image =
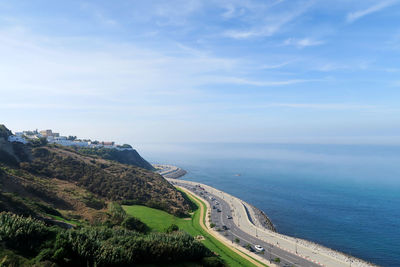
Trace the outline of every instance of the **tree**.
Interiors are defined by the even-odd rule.
[[[166,233],[170,233],[175,232],[179,230],[179,228],[176,224],[172,224],[166,229]]]
[[[144,233],[148,232],[149,230],[148,226],[138,219],[134,217],[127,217],[122,223],[121,225],[126,229],[136,231]],[[176,232],[179,228],[175,225],[177,229],[175,230]],[[169,226],[172,227],[173,225]]]
[[[12,135],[11,131],[8,129],[2,124],[0,124],[0,137],[2,137],[7,140],[7,138],[11,135]]]
[[[233,240],[237,243],[240,243],[240,239],[239,238],[235,238],[235,240]]]
[[[71,141],[73,141],[77,139],[77,136],[68,136],[68,138],[67,139]]]
[[[38,147],[43,146],[47,144],[48,144],[47,138],[45,137],[41,137],[38,139],[34,139],[30,140],[30,144],[34,147]]]
[[[120,146],[117,147],[124,148],[132,148],[132,146],[128,144],[124,144]]]

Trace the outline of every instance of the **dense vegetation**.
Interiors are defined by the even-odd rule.
[[[48,261],[55,263],[61,266],[127,266],[142,263],[160,263],[186,261],[197,261],[213,255],[210,251],[192,237],[184,232],[158,233],[145,234],[121,228],[93,227],[84,227],[77,229],[64,229],[57,227],[48,227],[42,222],[31,218],[27,218],[8,213],[0,213],[0,240],[6,247],[15,251],[21,256],[32,258],[32,263],[38,263]]]
[[[116,161],[120,163],[141,167],[148,170],[154,170],[153,166],[140,156],[136,150],[126,150],[120,151],[116,149],[102,148],[76,148],[76,151],[81,154],[91,156],[97,156],[104,159]],[[123,148],[127,147],[131,148],[128,144],[120,147]]]
[[[137,203],[159,208],[180,216],[185,215],[190,208],[190,203],[178,191],[159,175],[150,171],[137,167],[100,159],[94,159],[59,147],[45,146],[32,148],[32,161],[28,162],[22,162],[20,165],[22,169],[34,174],[42,177],[55,178],[76,183],[99,197],[114,201],[124,201],[124,203]]]
[[[200,242],[188,234],[180,231],[178,227],[170,226],[167,232],[158,233],[151,231],[150,227],[135,216],[127,215],[121,204],[139,204],[164,210],[178,216],[188,216],[193,206],[190,200],[156,173],[139,167],[120,163],[114,160],[108,160],[99,155],[84,155],[74,149],[48,144],[42,139],[25,145],[21,143],[11,143],[0,136],[0,266],[128,266],[144,264],[153,264],[157,265],[189,262],[209,266],[222,266],[222,261]],[[0,130],[5,136],[11,133],[5,128]]]
[[[0,138],[2,138],[7,139],[8,137],[8,136],[12,135],[11,131],[8,129],[2,124],[0,124]]]

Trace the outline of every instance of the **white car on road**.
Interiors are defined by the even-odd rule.
[[[260,252],[261,252],[265,250],[262,246],[259,245],[255,245],[255,249]]]

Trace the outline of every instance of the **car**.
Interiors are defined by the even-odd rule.
[[[217,212],[221,212],[221,209],[217,209]]]
[[[224,230],[228,230],[229,228],[225,225],[223,225],[222,228]]]
[[[262,246],[258,245],[255,245],[254,247],[257,251],[261,252],[265,250]]]
[[[249,244],[247,245],[242,246],[247,249],[251,252],[255,252],[255,249],[251,246]]]
[[[232,216],[228,215],[227,214],[227,219],[232,219]]]
[[[216,207],[214,206],[211,207],[214,209],[216,209]]]

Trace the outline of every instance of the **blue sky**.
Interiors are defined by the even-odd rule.
[[[13,130],[51,128],[62,133],[129,143],[162,142],[284,142],[339,143],[400,143],[400,1],[393,0],[371,1],[326,0],[316,1],[279,0],[275,1],[226,0],[112,1],[70,1],[21,0],[17,1],[0,1],[0,120]]]

